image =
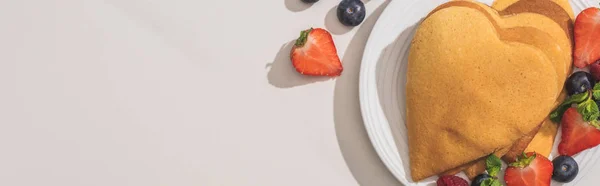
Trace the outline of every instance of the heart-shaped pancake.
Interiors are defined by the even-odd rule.
[[[571,70],[571,42],[568,38],[572,29],[572,23],[567,13],[559,6],[552,1],[542,0],[522,0],[513,4],[498,13],[504,17],[502,26],[506,27],[508,25],[533,27],[550,33],[553,38],[545,40],[538,40],[537,44],[529,42],[546,52],[547,55],[556,59],[558,55],[562,54],[564,58],[563,62],[566,67],[566,75],[558,78],[561,79],[559,86],[563,83],[566,76]],[[502,149],[495,153],[499,156],[503,156],[504,161],[514,161],[514,158],[528,147],[527,150],[539,152],[549,152],[544,154],[548,154],[552,147],[553,141],[557,128],[550,120],[546,119],[540,129],[544,131],[536,135],[539,128],[537,127],[526,135],[518,140],[509,148]],[[443,173],[452,175],[464,170],[466,175],[470,178],[474,177],[485,171],[485,160],[481,159],[458,167]],[[497,18],[497,13],[486,5],[479,3],[460,1],[456,1],[445,4],[445,6],[463,6],[477,8],[472,6],[475,4],[479,5],[479,10],[486,11]],[[549,50],[552,46],[543,43],[546,42],[550,43],[555,41],[559,42],[563,52],[559,53]],[[566,95],[562,93],[555,103],[560,104]],[[527,8],[534,9],[533,13],[526,12]],[[558,66],[557,73],[563,68]],[[561,27],[563,32],[560,31],[557,26]],[[559,65],[557,60],[554,65]],[[533,139],[532,145],[528,146]],[[436,9],[443,8],[441,6]],[[517,36],[523,36],[522,34]],[[512,17],[506,18],[508,16]]]
[[[544,0],[522,0],[515,2],[512,0],[496,0],[493,5],[493,9],[500,10],[500,15],[507,15],[516,14],[524,12],[532,12],[544,15],[558,23],[559,23],[573,44],[572,36],[573,30],[573,23],[572,18],[573,12],[568,1],[569,0],[556,0],[552,1]],[[540,132],[535,134],[535,136],[525,136],[524,139],[530,139],[528,140],[520,140],[513,146],[504,159],[514,159],[516,155],[524,151],[532,152],[533,151],[548,156],[552,149],[558,126],[547,118],[541,125]],[[567,95],[563,92],[557,101],[557,103],[561,103]],[[568,63],[568,72],[571,72],[572,65],[570,60]],[[481,167],[480,170],[484,170]]]
[[[494,2],[493,8],[499,11],[499,15],[509,16],[528,12],[542,15],[547,17],[559,24],[570,41],[567,52],[569,56],[571,55],[573,23],[571,19],[572,11],[568,2],[560,0],[555,2],[562,3],[562,7],[553,1],[543,0],[521,0],[517,2],[510,0],[498,0]],[[541,126],[536,128],[525,136],[516,141],[508,150],[501,150],[498,156],[508,162],[514,161],[517,155],[520,155],[523,151],[530,152],[536,152],[548,156],[552,149],[558,126],[552,122],[548,117],[540,124]],[[469,163],[446,172],[445,174],[455,174],[463,170],[467,176],[471,179],[485,171],[485,159],[481,159],[474,162]],[[563,49],[568,47],[560,33],[552,33],[553,37],[559,40]],[[566,96],[566,93],[563,91],[555,103],[560,104]],[[569,59],[565,64],[567,67],[567,72],[571,72],[572,65]]]
[[[510,29],[498,28],[486,14],[473,8],[461,7],[448,7],[435,12],[425,19],[418,28],[413,39],[408,58],[407,89],[407,126],[412,179],[416,181],[429,177],[492,153],[499,147],[506,147],[536,127],[550,111],[558,92],[556,69],[543,51],[530,45],[514,41],[504,41],[499,33],[511,33]],[[444,157],[442,162],[439,157]]]

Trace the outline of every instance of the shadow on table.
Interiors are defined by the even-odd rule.
[[[311,7],[313,5],[309,3],[305,3],[300,0],[284,0],[285,5],[287,9],[293,12],[299,12],[307,9]]]
[[[334,99],[334,118],[336,133],[341,152],[348,167],[354,177],[360,185],[367,186],[375,185],[378,186],[396,186],[401,185],[389,171],[379,158],[375,151],[365,130],[360,110],[358,91],[359,71],[364,48],[369,35],[376,21],[389,2],[387,1],[376,9],[371,14],[362,24],[354,37],[349,44],[342,59],[344,67],[344,74],[336,80]]]
[[[325,17],[324,22],[325,28],[333,34],[336,35],[341,35],[346,33],[350,31],[353,27],[343,25],[338,19],[337,16],[337,8],[338,6],[336,5],[329,10]]]

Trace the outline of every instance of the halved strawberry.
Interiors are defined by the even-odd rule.
[[[576,67],[582,68],[600,59],[600,9],[593,7],[584,10],[578,15],[575,21],[574,28],[575,48],[574,46],[573,58],[574,56],[573,62]]]
[[[507,186],[550,186],[553,168],[552,162],[542,155],[538,154],[534,152],[529,152],[518,157],[517,161],[509,165],[505,172],[504,179]]]
[[[293,65],[298,72],[305,75],[320,76],[337,76],[341,75],[343,68],[337,53],[331,34],[326,30],[319,28],[311,29],[302,31],[300,36],[293,47],[291,53],[291,60]]]
[[[564,113],[561,121],[562,129],[562,133],[561,142],[559,143],[558,150],[561,155],[565,155],[572,156],[582,151],[596,146],[600,144],[600,130],[599,130],[589,122],[584,121],[582,115],[578,112],[576,108],[571,107]]]

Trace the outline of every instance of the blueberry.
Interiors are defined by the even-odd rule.
[[[318,0],[301,0],[302,2],[307,3],[314,3],[320,1]]]
[[[363,2],[359,0],[342,0],[338,6],[337,9],[337,16],[339,20],[343,25],[350,26],[356,26],[360,24],[364,19],[366,14],[366,10]]]
[[[579,71],[574,73],[569,77],[565,83],[565,86],[568,93],[570,95],[582,93],[594,87],[595,81],[592,75],[589,73],[583,71]]]
[[[578,165],[576,161],[571,157],[569,156],[561,155],[553,160],[553,172],[552,179],[553,179],[559,182],[567,183],[571,181],[577,176],[578,172]]]
[[[489,175],[484,173],[482,174],[481,174],[475,177],[471,184],[471,186],[480,186],[482,182],[483,182],[488,179],[493,178]]]

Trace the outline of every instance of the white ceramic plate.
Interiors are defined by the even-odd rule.
[[[437,177],[432,177],[420,182],[413,182],[410,177],[408,149],[405,124],[404,125],[405,111],[405,93],[407,53],[416,25],[433,9],[448,0],[393,0],[389,4],[376,23],[367,42],[362,61],[359,86],[361,107],[364,123],[375,149],[384,163],[397,179],[405,185],[427,185],[436,181]],[[591,169],[599,156],[598,148],[594,148],[574,156],[580,167],[580,173],[575,180],[566,185],[576,185]],[[598,0],[570,0],[571,4],[576,14],[585,8],[598,4]],[[494,0],[483,0],[487,4],[491,4]],[[552,158],[557,152],[553,152]],[[552,185],[560,185],[558,182]],[[561,137],[558,136],[556,142]]]

